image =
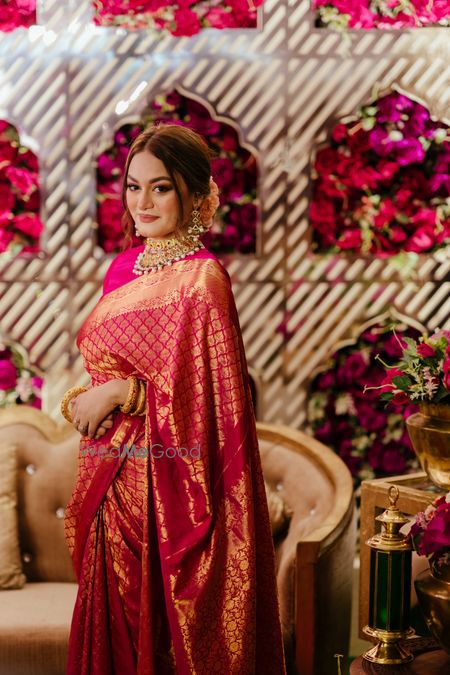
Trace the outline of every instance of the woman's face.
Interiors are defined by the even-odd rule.
[[[130,162],[126,188],[126,203],[134,221],[137,233],[146,238],[171,238],[179,221],[179,205],[175,187],[162,161],[146,150],[135,155]],[[179,177],[178,184],[182,197],[186,222],[192,209],[192,198],[184,181]]]

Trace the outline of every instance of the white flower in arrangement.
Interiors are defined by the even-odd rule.
[[[323,419],[325,415],[325,408],[327,401],[327,395],[324,393],[316,393],[309,399],[307,407],[307,412],[308,420],[311,422],[317,421]]]
[[[30,377],[29,373],[23,372],[17,381],[16,388],[16,392],[22,401],[26,402],[30,400],[33,394],[33,388],[31,384]]]
[[[402,140],[404,137],[401,131],[397,130],[391,130],[388,135],[389,139],[395,142],[398,141]]]
[[[358,436],[360,437],[353,438],[352,442],[352,446],[357,450],[361,452],[365,451],[372,445],[376,435],[373,433],[369,435]]]
[[[335,411],[336,415],[347,415],[345,414],[356,415],[357,413],[353,398],[349,393],[345,392],[339,394],[336,399],[335,406]]]
[[[370,480],[374,478],[375,477],[375,473],[373,469],[372,468],[367,466],[367,467],[362,468],[358,473],[358,475],[361,480],[361,481],[366,480]]]

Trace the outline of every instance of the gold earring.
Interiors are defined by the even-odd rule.
[[[188,233],[193,235],[198,236],[204,232],[204,228],[200,218],[200,211],[195,207],[191,213],[190,225],[188,229]]]

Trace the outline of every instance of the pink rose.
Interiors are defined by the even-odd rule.
[[[338,247],[345,250],[350,249],[355,249],[360,250],[362,243],[362,234],[360,229],[351,229],[345,230],[337,242]]]
[[[425,358],[429,357],[433,357],[435,354],[435,349],[430,345],[425,343],[421,343],[417,345],[416,350],[419,355]]]
[[[333,140],[339,143],[344,140],[347,136],[348,132],[347,126],[344,124],[339,123],[341,124],[338,124],[333,128],[332,135]]]
[[[44,229],[42,223],[40,219],[36,214],[28,213],[24,213],[18,215],[14,217],[13,224],[15,229],[19,230],[29,236],[36,239],[40,236]]]
[[[178,36],[192,36],[200,31],[201,25],[197,13],[189,9],[177,9],[174,16],[176,27],[172,32],[173,35]]]
[[[15,387],[17,382],[17,373],[16,368],[13,363],[9,360],[0,360],[0,390],[7,390],[11,389]]]
[[[37,175],[27,170],[11,166],[6,169],[6,175],[13,185],[24,195],[29,195],[32,191],[36,189],[38,184]]]
[[[106,199],[100,203],[98,207],[98,216],[99,226],[107,233],[113,237],[117,235],[122,234],[123,230],[121,222],[123,211],[122,202],[118,199]]]

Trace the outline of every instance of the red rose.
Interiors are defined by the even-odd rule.
[[[317,196],[319,197],[314,198],[311,204],[310,209],[310,217],[312,221],[316,222],[320,222],[333,223],[336,218],[333,201],[326,197]]]
[[[314,165],[317,172],[321,175],[327,175],[335,173],[340,160],[337,151],[331,148],[326,147],[318,151],[316,156],[315,165]]]
[[[416,350],[419,355],[426,358],[431,357],[435,355],[435,349],[430,345],[425,343],[421,343],[417,345]]]
[[[362,244],[362,234],[360,230],[351,228],[345,231],[338,240],[337,244],[340,248],[345,250],[352,249],[360,249]]]
[[[15,196],[12,191],[11,186],[7,183],[0,182],[0,201],[1,209],[10,211],[13,209],[15,202]]]

